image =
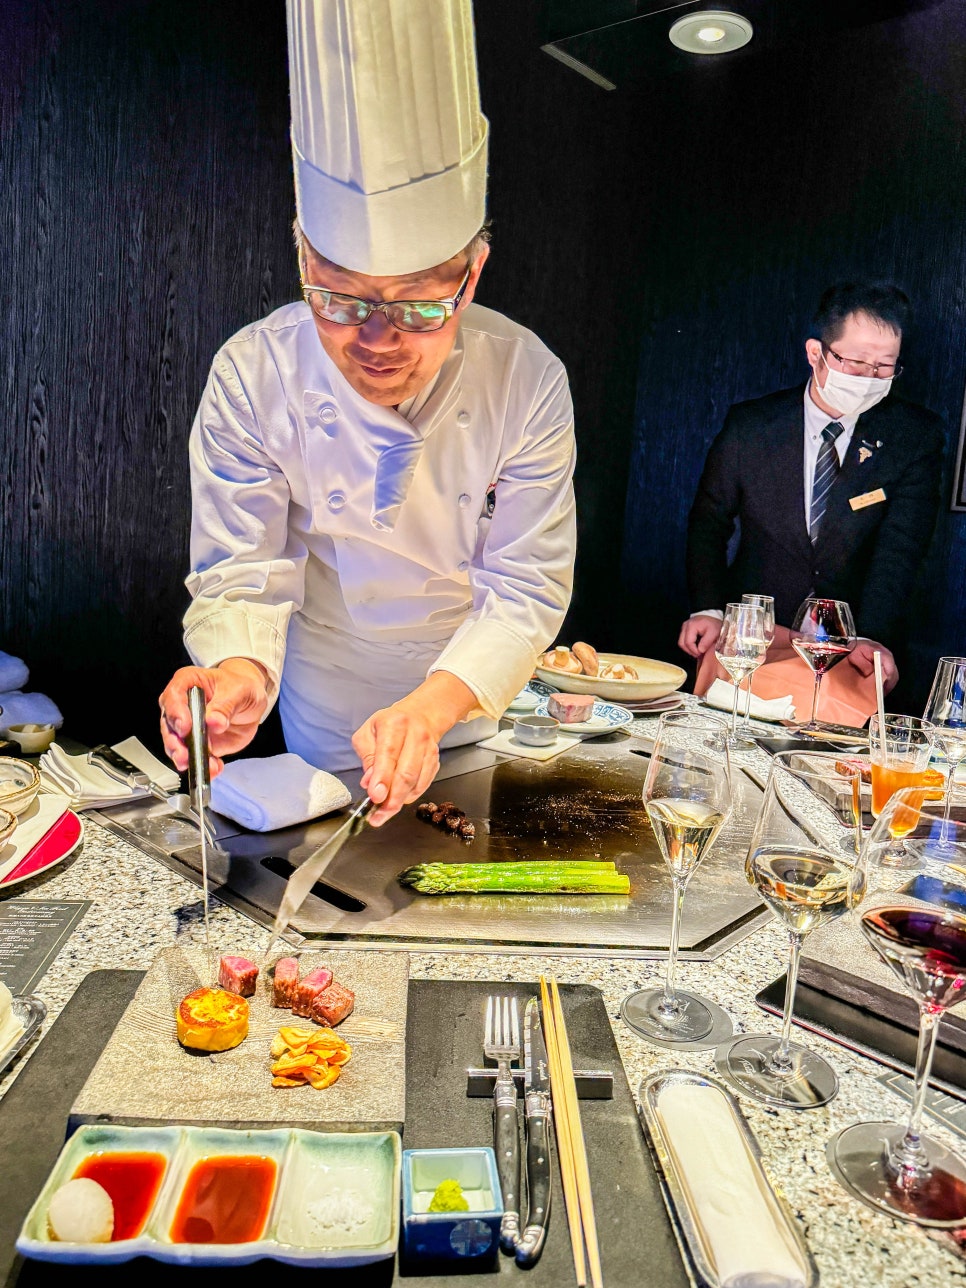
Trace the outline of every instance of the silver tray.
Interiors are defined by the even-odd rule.
[[[760,1148],[739,1107],[737,1100],[724,1084],[715,1078],[681,1069],[673,1069],[652,1076],[642,1081],[639,1088],[640,1112],[650,1144],[660,1164],[666,1187],[665,1198],[677,1227],[700,1283],[708,1288],[721,1288],[721,1283],[709,1258],[700,1227],[688,1201],[669,1148],[656,1105],[663,1090],[672,1085],[711,1086],[723,1094],[748,1149],[752,1164],[761,1174],[763,1192],[769,1196],[776,1223],[782,1225],[801,1255],[807,1270],[806,1288],[818,1288],[819,1274],[816,1263],[786,1200],[772,1185],[763,1168]]]
[[[32,995],[12,997],[12,1013],[24,1027],[23,1032],[6,1048],[0,1051],[0,1075],[4,1072],[13,1060],[33,1038],[46,1015],[46,1006],[40,998]]]

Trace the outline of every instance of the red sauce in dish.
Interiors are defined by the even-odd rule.
[[[198,1161],[190,1171],[179,1201],[170,1233],[171,1240],[176,1243],[225,1244],[249,1242],[260,1238],[267,1220],[275,1187],[277,1164],[273,1159],[260,1156],[215,1156]]]
[[[142,1229],[158,1193],[166,1168],[166,1159],[162,1154],[150,1152],[104,1152],[87,1157],[74,1173],[74,1177],[92,1179],[108,1192],[114,1207],[114,1227],[111,1241],[120,1241],[136,1237]]]

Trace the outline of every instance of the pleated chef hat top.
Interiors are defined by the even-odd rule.
[[[287,0],[292,128],[297,211],[303,231],[320,254],[347,269],[375,276],[413,273],[443,262],[467,245],[484,221],[488,125],[480,110],[471,0]]]

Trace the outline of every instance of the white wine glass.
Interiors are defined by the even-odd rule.
[[[665,714],[660,720],[643,791],[644,805],[663,858],[671,874],[673,896],[671,933],[664,987],[637,991],[623,1000],[621,1016],[636,1034],[665,1043],[690,1043],[706,1037],[714,1027],[717,1009],[703,998],[676,988],[676,965],[682,913],[686,887],[729,816],[732,804],[730,765],[727,748],[727,726],[722,719],[701,713],[677,712]]]
[[[937,740],[941,745],[947,761],[947,772],[944,817],[947,825],[951,818],[951,809],[957,771],[966,755],[966,657],[941,657],[939,661],[923,717],[935,727]]]
[[[925,900],[878,900],[860,916],[860,926],[868,942],[918,1004],[920,1018],[913,1102],[907,1123],[859,1122],[841,1131],[826,1149],[831,1169],[843,1187],[875,1210],[928,1227],[951,1228],[966,1224],[966,1160],[920,1130],[939,1025],[945,1011],[966,998],[966,916]],[[925,790],[908,787],[894,795],[872,829],[867,845],[870,867],[888,846],[897,820],[930,859],[966,865],[966,824],[953,818],[944,824],[941,808],[924,803]]]
[[[753,832],[744,871],[762,899],[784,924],[790,941],[783,1024],[780,1039],[765,1033],[750,1034],[716,1050],[716,1066],[724,1078],[753,1099],[772,1106],[805,1109],[824,1105],[836,1095],[839,1081],[830,1063],[808,1047],[791,1041],[791,1029],[801,950],[804,939],[813,930],[852,909],[861,899],[866,888],[865,866],[861,851],[860,770],[817,752],[778,753],[772,760],[761,813]]]
[[[822,727],[817,718],[821,685],[824,674],[851,653],[857,642],[855,625],[850,607],[847,602],[815,597],[811,597],[803,601],[796,613],[791,632],[791,642],[794,649],[813,671],[815,679],[812,708],[810,720],[798,728],[808,732],[820,732]]]
[[[737,731],[737,715],[741,682],[762,664],[767,647],[764,610],[760,606],[741,603],[729,603],[726,607],[721,630],[715,645],[715,656],[727,672],[734,687],[731,723],[728,746],[737,749],[752,746],[750,739],[740,738]]]
[[[775,631],[774,597],[760,594],[743,594],[742,603],[761,608],[763,615],[763,624],[767,650],[774,641]],[[750,725],[750,716],[752,693],[752,683],[754,671],[748,678],[744,708],[744,712],[737,736],[746,740],[746,745],[752,745]]]

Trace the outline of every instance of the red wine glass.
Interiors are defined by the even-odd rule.
[[[856,644],[856,629],[850,607],[846,602],[830,599],[810,597],[802,603],[796,613],[791,632],[791,642],[794,649],[813,671],[815,679],[811,717],[807,723],[800,726],[800,730],[811,733],[823,731],[817,717],[822,678],[829,669],[848,656]]]
[[[949,1229],[966,1223],[966,1160],[921,1131],[921,1121],[940,1021],[946,1010],[966,998],[966,916],[926,901],[881,903],[862,914],[859,925],[871,945],[919,1005],[920,1020],[913,1105],[906,1126],[883,1122],[859,1122],[839,1133],[828,1145],[828,1158],[834,1174],[848,1191],[872,1208],[924,1226]],[[941,812],[924,805],[922,790],[906,789],[895,794],[874,827],[867,846],[872,852],[887,844],[895,811],[903,812],[902,827],[916,819],[911,831],[931,859],[954,851],[957,864],[966,861],[966,825],[953,819],[945,825]]]

